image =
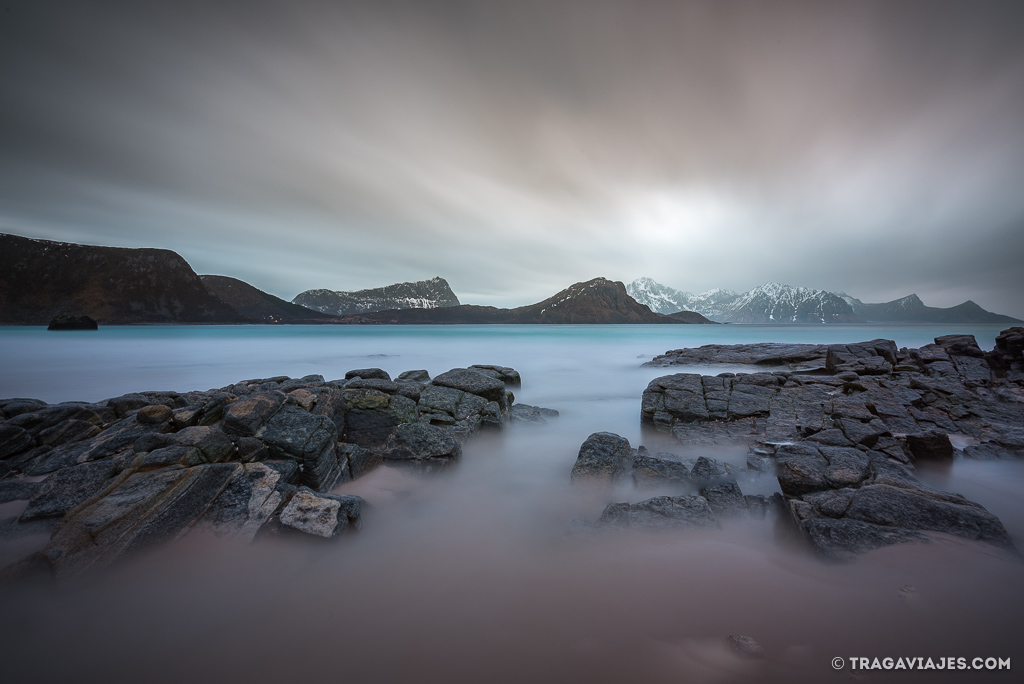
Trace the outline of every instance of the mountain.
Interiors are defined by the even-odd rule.
[[[231,277],[214,275],[201,275],[202,282],[211,293],[243,315],[255,321],[266,323],[291,322],[319,322],[330,320],[332,316],[291,303],[262,291],[245,282]]]
[[[444,278],[436,277],[428,280],[400,283],[378,288],[350,292],[321,289],[306,290],[293,298],[292,303],[334,316],[369,313],[388,310],[413,309],[432,309],[459,306],[460,302]]]
[[[647,306],[654,312],[668,314],[684,311],[698,312],[704,316],[711,317],[723,315],[728,304],[737,298],[737,294],[728,290],[714,289],[698,294],[683,292],[658,283],[652,279],[644,277],[635,280],[626,286],[627,293],[638,302]]]
[[[170,250],[102,247],[34,239],[0,233],[0,324],[46,325],[57,315],[89,316],[101,324],[157,323],[234,323],[251,321],[208,291],[199,277],[182,257]]]
[[[524,324],[564,324],[679,323],[683,322],[655,313],[629,296],[623,283],[597,278],[586,282],[577,283],[538,303],[512,309],[463,305],[441,309],[410,309],[380,312],[354,317],[350,322],[384,323],[415,323],[419,324],[448,323],[482,324],[487,323]]]
[[[689,324],[717,324],[717,323],[694,311],[679,311],[679,312],[668,314],[663,314],[668,318],[680,323]]]
[[[948,308],[926,306],[915,293],[886,303],[865,303],[844,293],[839,293],[859,317],[867,321],[894,323],[915,323],[1006,324],[1021,323],[1018,319],[990,312],[969,300],[961,304]]]
[[[768,283],[744,293],[728,304],[725,315],[725,321],[737,323],[858,323],[863,322],[855,314],[851,305],[838,295],[825,291],[772,283]]]
[[[716,322],[747,323],[849,323],[875,322],[950,324],[1008,324],[1021,323],[1018,319],[989,312],[971,301],[949,308],[927,307],[915,293],[890,302],[878,304],[865,303],[847,294],[769,283],[741,294],[719,289],[696,295],[672,289],[649,278],[640,278],[627,285],[627,291],[638,301],[661,313],[685,310],[696,312]]]

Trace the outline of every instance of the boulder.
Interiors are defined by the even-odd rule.
[[[504,382],[488,375],[478,370],[464,369],[453,369],[435,377],[431,383],[436,386],[448,387],[479,396],[489,401],[496,401],[504,411],[507,407],[507,400]]]
[[[480,372],[502,381],[508,387],[521,387],[521,379],[520,375],[515,369],[497,365],[474,364],[467,367],[471,370]]]
[[[608,484],[617,479],[631,467],[633,455],[628,440],[616,434],[607,432],[598,432],[590,435],[581,446],[570,476],[573,482],[583,481]]]
[[[603,511],[598,521],[598,525],[622,528],[660,529],[678,529],[712,527],[719,527],[718,521],[705,498],[700,496],[658,496],[636,504],[622,503],[609,504]]]
[[[401,424],[389,440],[381,456],[387,464],[412,469],[419,472],[437,472],[461,459],[461,444],[444,429],[424,422]]]
[[[334,538],[349,529],[358,529],[361,525],[361,517],[363,500],[356,496],[342,496],[319,494],[305,487],[300,487],[281,512],[279,518],[282,527],[325,539]]]
[[[906,439],[908,448],[913,461],[952,461],[954,454],[954,449],[948,434],[938,431],[932,431],[924,433],[907,435]]]
[[[350,380],[357,377],[365,380],[376,379],[391,381],[390,375],[385,371],[379,368],[369,368],[367,369],[359,369],[349,370],[345,375],[345,380]]]
[[[116,464],[108,460],[87,463],[64,469],[50,476],[40,484],[37,494],[29,502],[28,506],[18,519],[25,521],[48,517],[61,517],[74,508],[103,489],[105,485],[113,479],[117,472]]]
[[[635,452],[632,459],[632,475],[635,486],[646,487],[666,485],[688,485],[690,481],[690,470],[684,463],[680,462],[675,455],[666,453],[659,453],[652,455],[645,447],[641,446]]]
[[[401,373],[394,379],[397,381],[409,381],[421,383],[429,383],[431,379],[427,370],[409,370]]]
[[[287,398],[285,394],[275,390],[249,395],[231,404],[223,412],[222,428],[227,434],[241,437],[246,436],[253,436],[281,409]]]

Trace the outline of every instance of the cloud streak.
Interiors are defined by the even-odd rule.
[[[930,305],[951,305],[969,297],[1002,312],[1024,316],[1017,299],[1019,262],[1024,255],[1024,198],[1018,189],[1024,163],[1024,52],[1014,30],[1024,16],[1012,3],[870,2],[581,2],[300,2],[294,3],[41,3],[14,2],[0,25],[0,223],[16,232],[57,239],[176,249],[199,271],[234,275],[284,297],[312,287],[354,289],[437,275],[446,276],[463,301],[511,306],[536,301],[571,282],[600,275],[627,280],[646,274],[680,289],[745,289],[770,279],[849,292],[866,300],[883,300],[918,291]]]

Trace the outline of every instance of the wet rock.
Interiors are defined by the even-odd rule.
[[[764,657],[764,651],[758,642],[751,637],[743,635],[730,635],[728,639],[730,647],[734,653],[745,659],[759,659]]]
[[[389,440],[382,454],[384,461],[390,465],[412,469],[418,472],[432,473],[437,472],[457,462],[461,457],[461,444],[444,429],[424,422],[401,424]]]
[[[436,386],[446,387],[455,389],[482,397],[487,400],[497,402],[504,411],[507,407],[507,400],[504,382],[477,370],[465,369],[453,369],[435,377],[431,383]]]
[[[431,379],[427,370],[409,370],[401,373],[397,376],[396,381],[410,381],[420,383],[429,383]]]
[[[521,387],[521,379],[520,375],[515,369],[503,366],[475,364],[468,367],[471,370],[480,372],[500,380],[508,387]]]
[[[357,377],[365,380],[376,379],[388,381],[392,381],[390,375],[385,371],[379,368],[370,368],[366,369],[359,369],[349,370],[345,375],[345,380],[350,380]]]
[[[380,453],[371,451],[354,444],[341,443],[337,445],[337,450],[339,462],[347,463],[347,468],[351,479],[356,479],[376,469],[383,462]]]
[[[59,580],[104,567],[130,553],[137,552],[178,537],[196,523],[224,488],[243,468],[238,464],[210,464],[189,468],[167,468],[146,472],[122,474],[113,489],[105,496],[88,505],[78,507],[62,521],[42,554]]]
[[[702,488],[700,493],[707,501],[709,506],[716,515],[740,512],[747,512],[749,508],[748,504],[737,482],[732,480],[722,482]]]
[[[41,487],[41,483],[22,480],[0,480],[0,504],[20,500],[27,500],[33,498]]]
[[[36,495],[31,499],[27,508],[20,516],[20,520],[25,521],[47,517],[61,517],[87,499],[100,492],[104,487],[116,474],[116,465],[108,460],[87,463],[64,469],[52,475],[42,482]]]
[[[632,476],[635,485],[639,487],[648,487],[664,485],[690,485],[690,469],[674,455],[666,453],[659,453],[652,455],[645,447],[641,446],[634,453],[632,461]]]
[[[161,424],[173,418],[174,414],[171,408],[161,404],[146,405],[138,410],[135,417],[139,423],[148,424]]]
[[[222,428],[227,434],[242,437],[247,436],[252,437],[278,412],[285,403],[287,397],[284,393],[275,390],[267,392],[261,392],[247,396],[231,404],[223,412]]]
[[[598,525],[622,528],[658,529],[679,529],[709,527],[718,527],[718,522],[706,499],[700,496],[659,496],[635,504],[623,503],[610,504],[603,511],[598,521]]]
[[[314,536],[329,539],[336,537],[350,528],[357,529],[361,523],[362,499],[355,496],[336,496],[320,494],[301,486],[282,511],[279,517],[281,526]]]
[[[0,425],[0,460],[6,459],[10,457],[28,450],[37,445],[34,437],[26,430],[17,426],[8,424]]]
[[[954,449],[948,435],[944,432],[932,431],[926,433],[907,435],[907,446],[914,461],[952,461],[954,454]]]
[[[610,483],[619,477],[631,467],[633,455],[628,440],[616,434],[607,432],[600,432],[591,434],[581,446],[571,473],[572,482],[585,481],[599,483]]]

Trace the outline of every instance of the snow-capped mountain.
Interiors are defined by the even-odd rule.
[[[677,290],[659,283],[650,278],[643,277],[635,280],[626,286],[628,294],[638,302],[647,306],[657,313],[667,314],[683,311],[695,311],[713,319],[717,315],[723,314],[726,306],[739,295],[728,290],[714,289],[698,294],[694,294]]]
[[[458,306],[460,302],[444,278],[436,277],[428,280],[400,283],[378,288],[350,292],[321,289],[307,290],[297,295],[291,302],[295,304],[333,315],[345,315],[404,309],[429,309],[445,307]]]
[[[1011,324],[1018,323],[1018,319],[989,312],[970,301],[949,308],[927,307],[917,295],[913,294],[886,303],[866,303],[843,292],[837,293],[814,289],[769,283],[740,294],[718,289],[695,295],[673,289],[648,278],[639,278],[625,287],[633,298],[660,313],[684,310],[697,312],[716,322],[747,323],[850,323],[873,322],[940,323],[980,323]]]
[[[661,313],[668,313],[684,310],[697,312],[714,321],[740,323],[810,323],[859,322],[851,305],[838,295],[826,291],[768,283],[741,294],[721,289],[714,289],[697,295],[672,289],[649,278],[640,278],[627,285],[627,291],[638,301]]]
[[[853,307],[841,297],[831,292],[801,287],[793,287],[777,283],[768,283],[742,294],[728,305],[724,320],[737,323],[853,323],[862,322],[854,313]]]

